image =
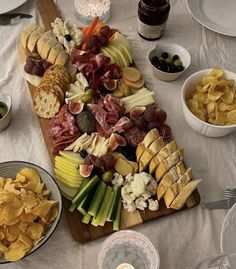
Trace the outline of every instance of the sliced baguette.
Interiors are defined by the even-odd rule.
[[[53,36],[52,30],[48,30],[50,31],[47,31],[41,36],[37,42],[37,51],[39,54],[40,55],[41,55],[44,44]]]
[[[171,204],[176,197],[181,191],[184,187],[192,178],[192,169],[190,168],[188,168],[183,176],[180,177],[175,183],[171,185],[165,193],[164,196],[165,203],[167,208],[169,208]]]
[[[43,35],[44,31],[44,29],[43,28],[39,26],[38,28],[31,33],[28,39],[27,46],[27,47],[31,53],[35,50],[37,42],[42,35]]]
[[[189,197],[192,193],[197,187],[198,185],[201,181],[201,179],[197,179],[199,180],[193,180],[191,181],[185,186],[184,187],[178,195],[174,200],[170,206],[170,208],[178,210],[179,209],[183,207]]]
[[[157,196],[158,200],[160,200],[168,189],[169,189],[172,184],[176,182],[179,178],[183,176],[186,170],[185,171],[185,167],[182,161],[180,161],[180,162],[175,165],[177,166],[172,167],[169,171],[169,172],[165,174],[158,186],[157,189]]]
[[[149,166],[149,173],[152,174],[158,166],[162,160],[166,159],[168,156],[175,152],[178,148],[178,147],[175,140],[173,140],[160,150],[154,158],[150,161]]]
[[[40,53],[39,53],[42,59],[47,59],[48,56],[50,51],[58,42],[58,41],[55,36],[51,36],[47,41],[46,39],[46,43],[45,41],[42,48],[40,51]]]
[[[51,48],[53,49],[51,49],[47,58],[47,61],[53,64],[55,63],[56,59],[59,54],[63,49],[62,45],[58,42],[54,47]]]
[[[34,31],[39,27],[35,24],[32,23],[28,25],[21,34],[21,43],[24,49],[27,47],[28,39],[30,35],[31,35],[33,31]]]
[[[55,64],[63,66],[65,65],[67,61],[69,56],[65,51],[64,49],[62,52],[61,50],[55,61]]]
[[[182,160],[183,156],[183,150],[181,149],[179,149],[173,153],[167,158],[163,160],[157,168],[155,173],[155,177],[158,183],[161,180],[164,175],[168,172],[170,168],[174,166],[181,160]]]
[[[146,148],[145,147],[144,142],[143,144],[142,142],[138,144],[136,151],[136,157],[137,163],[139,161]]]
[[[153,157],[163,148],[165,144],[162,137],[158,137],[157,139],[152,142],[148,148],[146,148],[139,161],[139,172],[141,172],[146,168]]]

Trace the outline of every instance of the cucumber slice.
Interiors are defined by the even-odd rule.
[[[120,228],[121,215],[122,203],[121,199],[120,198],[119,203],[116,216],[115,220],[113,224],[113,229],[114,231],[118,231]]]
[[[112,202],[113,200],[114,194],[113,189],[109,195],[107,202],[105,205],[106,205],[102,215],[99,222],[99,226],[104,226],[107,219],[108,214],[111,207]]]
[[[115,220],[117,213],[118,208],[120,199],[121,199],[121,187],[119,186],[115,186],[113,187],[114,195],[113,200],[107,217],[107,221],[115,221]]]
[[[77,190],[76,194],[72,197],[74,198],[70,200],[73,200],[77,193],[83,188],[84,188],[87,183],[87,180],[83,180],[81,184]],[[70,212],[73,212],[76,208],[76,206],[72,203],[69,209]]]
[[[98,226],[102,219],[104,214],[106,213],[106,208],[108,204],[109,200],[109,196],[110,197],[112,193],[112,189],[109,185],[108,187],[107,185],[104,198],[101,205],[98,213],[97,216],[93,217],[93,219],[91,223],[94,226]]]
[[[93,199],[88,210],[88,214],[92,216],[96,216],[100,207],[105,194],[106,188],[106,183],[105,185],[104,181],[100,181],[100,182],[97,189]]]
[[[81,191],[80,189],[74,198],[73,197],[72,204],[76,205],[75,206],[75,207],[79,207],[78,206],[86,196],[92,189],[96,187],[96,186],[100,180],[100,179],[96,174],[93,178],[88,181],[87,182],[85,186],[81,188]],[[73,212],[72,210],[71,212]]]
[[[92,217],[88,214],[87,214],[83,216],[82,221],[83,223],[88,224],[89,224],[90,221]]]
[[[77,208],[78,210],[82,215],[86,215],[90,205],[95,193],[96,189],[97,188],[93,188],[86,196],[82,201]]]

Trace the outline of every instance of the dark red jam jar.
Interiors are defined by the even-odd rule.
[[[168,17],[170,9],[170,7],[169,0],[140,0],[138,7],[138,32],[140,36],[148,40],[154,40],[158,39],[163,35]]]

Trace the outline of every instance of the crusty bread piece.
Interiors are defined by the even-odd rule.
[[[39,86],[40,90],[41,89],[47,90],[48,89],[55,94],[58,98],[61,104],[64,102],[64,93],[61,88],[60,86],[53,82],[55,81],[51,80],[44,80],[44,78]]]
[[[42,27],[38,26],[36,30],[33,31],[30,35],[28,39],[27,47],[31,53],[32,52],[35,50],[37,42],[42,35],[43,35],[44,31],[44,29]]]
[[[174,200],[170,206],[170,208],[174,209],[178,209],[177,210],[183,207],[186,202],[186,201],[188,198],[197,187],[198,185],[201,181],[200,179],[196,180],[193,180],[188,183],[182,190]]]
[[[39,55],[41,55],[44,44],[53,36],[53,34],[52,30],[48,30],[50,31],[47,31],[41,36],[37,42],[37,51]]]
[[[39,117],[44,118],[51,118],[59,112],[61,105],[61,104],[57,95],[48,89],[49,90],[42,89],[43,88],[36,90],[36,91],[33,97],[33,108]]]
[[[140,142],[142,143],[139,143],[136,149],[136,157],[137,163],[139,161],[141,157],[145,150],[145,146],[144,143]]]
[[[158,182],[161,180],[164,175],[168,172],[170,168],[177,164],[181,159],[182,161],[183,155],[183,149],[179,149],[173,153],[167,158],[163,160],[157,168],[155,173],[155,177]]]
[[[56,59],[60,52],[60,51],[64,50],[63,49],[62,45],[58,42],[54,47],[51,48],[53,49],[51,49],[47,58],[47,61],[53,64],[55,63]]]
[[[146,168],[153,157],[163,148],[165,144],[162,137],[159,137],[151,143],[148,148],[146,148],[139,161],[139,172],[141,172]]]
[[[48,40],[47,39],[45,43],[44,41],[44,44],[41,50],[40,51],[40,55],[42,59],[47,59],[48,56],[50,51],[58,42],[57,38],[55,36],[51,36]]]
[[[192,169],[190,168],[188,168],[183,176],[180,177],[175,183],[171,185],[165,193],[164,196],[165,203],[167,208],[169,208],[172,202],[175,198],[181,191],[184,187],[192,178]]]
[[[21,43],[24,49],[27,47],[28,39],[32,32],[36,30],[38,26],[35,24],[32,23],[28,25],[27,26],[21,34]]]
[[[65,65],[67,61],[69,56],[65,51],[65,50],[61,51],[60,52],[56,59],[55,64],[61,65],[63,66]]]
[[[159,184],[157,188],[157,196],[158,200],[160,200],[173,183],[177,181],[179,178],[183,176],[186,170],[185,171],[185,167],[182,161],[180,161],[180,162],[175,165],[177,166],[172,167],[164,176]]]
[[[175,140],[172,141],[162,148],[150,162],[149,165],[149,173],[152,174],[160,163],[161,161],[165,159],[174,152],[178,149],[178,147]]]
[[[157,129],[156,128],[151,130],[146,134],[147,135],[143,138],[145,139],[141,142],[144,144],[145,148],[148,148],[150,144],[160,136]]]

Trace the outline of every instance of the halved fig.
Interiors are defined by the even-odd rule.
[[[88,177],[90,176],[93,169],[94,165],[90,165],[82,164],[84,165],[80,165],[79,170],[81,176],[84,177]]]
[[[117,87],[118,83],[118,80],[114,79],[106,79],[108,80],[104,80],[103,83],[104,87],[108,90],[110,91],[114,91]]]
[[[114,151],[118,146],[126,146],[126,141],[121,135],[114,133],[112,133],[109,139],[108,147],[110,151]]]
[[[76,115],[83,111],[84,105],[85,104],[79,101],[72,101],[74,102],[70,102],[68,106],[69,112],[74,115]]]
[[[130,118],[135,120],[139,118],[138,117],[142,115],[146,109],[146,107],[144,107],[138,106],[140,107],[135,107],[131,109],[130,114]]]

